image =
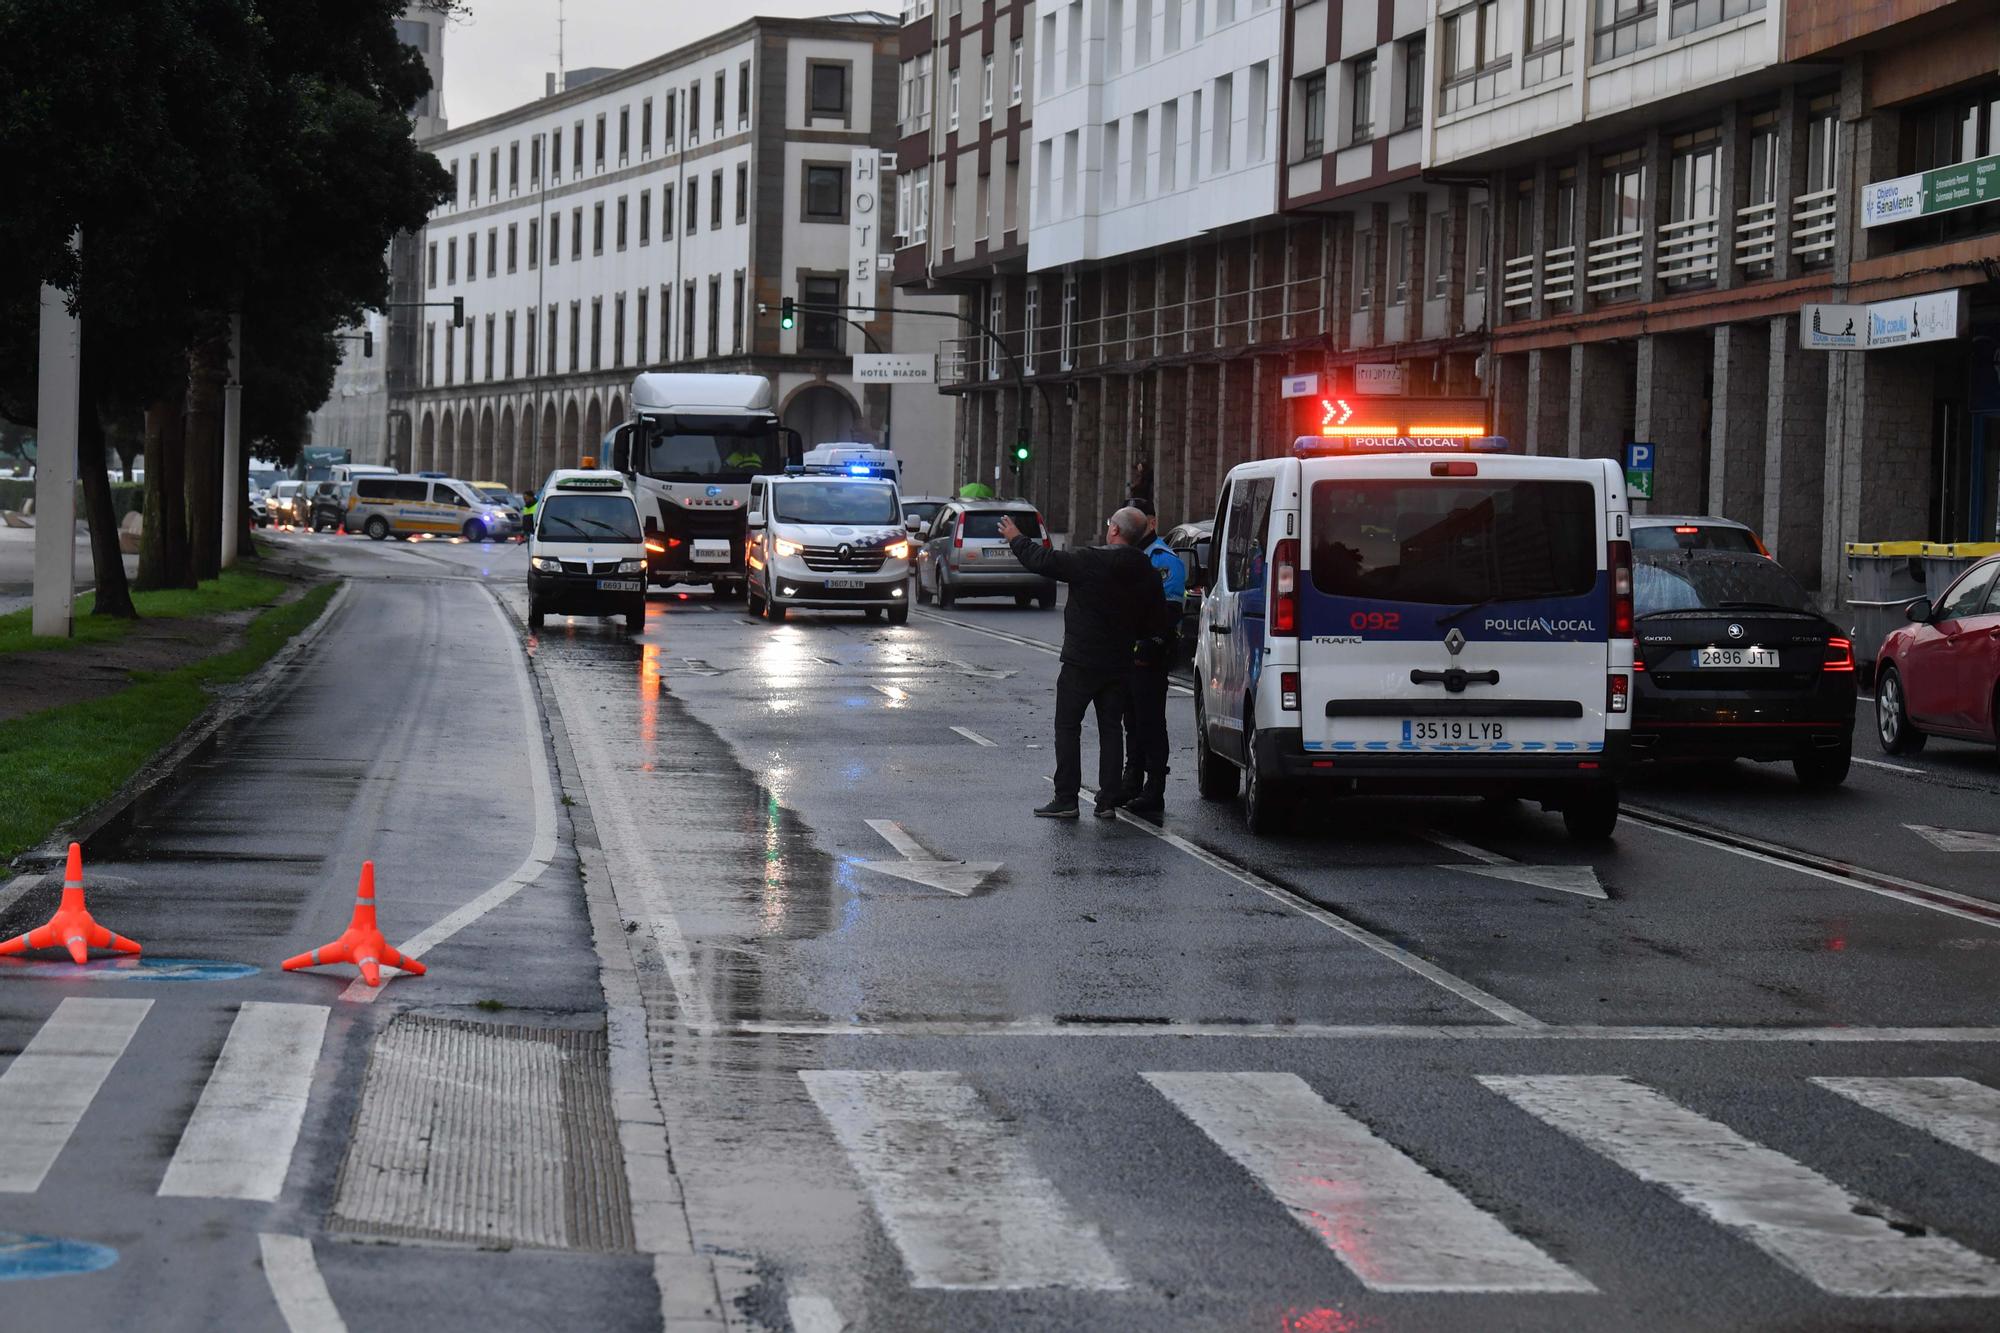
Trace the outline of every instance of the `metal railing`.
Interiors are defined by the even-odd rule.
[[[1735,264],[1744,269],[1754,271],[1769,267],[1775,259],[1778,230],[1778,204],[1773,200],[1746,206],[1737,211],[1735,247]]]
[[[1509,309],[1532,304],[1534,299],[1536,255],[1532,253],[1510,257],[1504,261],[1502,273],[1502,306]]]
[[[1799,195],[1794,200],[1792,242],[1792,253],[1802,264],[1831,261],[1837,220],[1836,191],[1832,187]]]
[[[1638,294],[1647,233],[1641,228],[1629,232],[1596,238],[1587,242],[1585,272],[1585,291],[1591,295],[1609,299]]]
[[[1574,299],[1575,293],[1576,248],[1573,244],[1551,249],[1546,253],[1543,268],[1543,298],[1547,303],[1566,305]]]
[[[1687,219],[1665,223],[1660,227],[1657,252],[1658,276],[1663,282],[1682,284],[1714,280],[1718,266],[1718,223],[1714,217]]]

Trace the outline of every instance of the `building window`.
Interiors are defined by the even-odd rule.
[[[594,128],[594,165],[599,170],[604,169],[606,158],[607,136],[607,113],[598,113],[595,119]]]
[[[1655,20],[1658,0],[1594,0],[1596,18],[1594,52],[1595,62],[1605,62],[1650,46],[1655,40]]]
[[[642,159],[650,157],[653,145],[653,99],[647,98],[642,100],[640,130],[640,151]],[[644,361],[643,354],[639,360]]]
[[[627,248],[628,201],[627,196],[620,196],[616,203],[615,228],[614,236],[616,249],[621,252]]]
[[[518,141],[510,142],[509,151],[508,192],[510,196],[518,194],[520,171],[520,145]]]
[[[582,318],[580,301],[570,301],[569,370],[573,373],[581,369],[581,356],[582,344],[581,340]]]
[[[1669,28],[1669,37],[1678,37],[1763,8],[1765,0],[1672,0]]]
[[[468,283],[476,281],[478,277],[478,236],[474,231],[466,236],[466,279]]]
[[[990,191],[991,174],[982,174],[977,177],[975,200],[975,240],[983,242],[989,238],[991,206]]]
[[[614,297],[612,334],[613,352],[613,368],[622,368],[625,363],[626,297],[622,292]]]
[[[666,148],[671,149],[677,147],[676,115],[677,99],[671,92],[664,100],[662,109],[663,121],[663,143]],[[663,344],[663,354],[670,354],[670,350]],[[663,310],[667,303],[663,301]]]
[[[591,307],[590,340],[590,369],[594,371],[602,368],[602,324],[603,302],[600,298],[592,298]]]
[[[447,286],[456,285],[457,279],[457,241],[454,237],[447,241],[447,255],[446,278]]]
[[[1005,309],[1004,286],[999,281],[989,287],[987,323],[989,330],[1004,337],[1004,321]],[[1000,342],[990,338],[985,340],[986,350],[986,378],[998,379],[1002,372],[1002,356]]]
[[[530,187],[539,188],[542,178],[542,164],[543,136],[537,135],[530,140]]]
[[[697,176],[687,180],[686,193],[686,201],[685,232],[691,236],[699,229],[699,190],[700,180]]]
[[[690,279],[684,286],[684,305],[682,321],[682,358],[690,360],[694,358],[697,303],[696,284]]]
[[[1442,113],[1449,114],[1489,100],[1500,92],[1500,76],[1511,64],[1504,31],[1499,19],[1499,0],[1485,0],[1444,19],[1443,27]]]
[[[724,137],[726,130],[725,115],[726,71],[718,71],[714,77],[713,115],[714,114],[713,137],[718,140]]]
[[[710,178],[710,230],[719,230],[722,224],[723,212],[723,173],[718,169],[712,172]]]
[[[525,311],[523,362],[528,373],[532,375],[536,368],[539,349],[538,341],[537,312],[533,307]]]
[[[808,73],[808,115],[812,117],[845,117],[848,112],[848,68],[845,64],[810,62]]]
[[[1124,24],[1124,0],[1105,0],[1105,28],[1103,42],[1104,74],[1106,78],[1114,77],[1121,71],[1122,63]]]
[[[1391,304],[1401,306],[1408,300],[1411,263],[1410,228],[1406,222],[1399,221],[1391,223],[1389,230],[1389,264],[1390,270]]]
[[[925,132],[930,128],[931,102],[930,80],[933,67],[932,52],[925,51],[911,61],[904,62],[899,71],[901,111],[900,120],[903,132],[909,134]]]
[[[671,339],[671,319],[672,307],[671,292],[667,286],[661,285],[658,292],[659,354],[662,361],[670,361],[673,357],[673,347]]]
[[[1371,310],[1373,303],[1375,264],[1374,234],[1372,230],[1363,228],[1355,231],[1353,288],[1355,292],[1354,308],[1358,311]]]
[[[954,66],[948,73],[947,90],[947,131],[953,133],[958,131],[960,123],[960,70]]]
[[[809,276],[801,280],[800,304],[805,307],[802,318],[799,345],[801,351],[841,353],[845,350],[842,332],[845,326],[839,310],[844,304],[839,277]]]
[[[512,274],[517,272],[518,245],[518,224],[509,224],[507,228],[507,273]]]
[[[489,279],[498,276],[498,226],[488,229],[487,240],[487,271],[486,275]]]
[[[484,379],[489,382],[494,378],[496,342],[496,317],[489,313],[485,318],[484,331]]]
[[[468,157],[468,188],[466,198],[467,207],[475,207],[478,201],[479,185],[479,172],[480,160],[478,155],[474,153]]]
[[[572,179],[580,179],[584,172],[584,121],[578,120],[573,123],[572,132]],[[601,150],[599,157],[601,166]]]
[[[592,252],[594,256],[603,255],[605,242],[605,202],[598,201],[593,204]]]
[[[740,225],[747,223],[748,193],[748,163],[739,163],[736,168],[735,183],[735,222]]]
[[[993,56],[989,54],[983,58],[981,73],[981,119],[986,120],[991,118],[994,104],[994,87],[995,73]]]
[[[434,386],[436,382],[436,346],[437,324],[433,322],[426,325],[424,382],[427,387]]]
[[[1467,241],[1468,290],[1474,294],[1486,291],[1489,214],[1488,205],[1482,201],[1472,204],[1468,216]]]
[[[1076,322],[1079,294],[1078,277],[1072,272],[1064,274],[1059,313],[1059,368],[1065,371],[1075,368]]]
[[[1567,0],[1526,0],[1528,7],[1525,54],[1523,60],[1522,83],[1524,87],[1533,86],[1568,73],[1571,47],[1566,31]]]
[[[499,151],[497,146],[489,152],[488,195],[489,201],[498,199],[500,190]]]
[[[1298,81],[1300,102],[1300,122],[1302,136],[1300,158],[1309,160],[1323,155],[1325,148],[1326,73],[1322,70]],[[1172,146],[1162,143],[1163,154],[1171,151]]]
[[[1672,145],[1669,210],[1672,223],[1715,224],[1719,208],[1718,171],[1720,132],[1715,127],[1674,137]],[[1694,274],[1673,274],[1666,279],[1672,284],[1682,284],[1697,276],[1711,276],[1717,264],[1714,256],[1689,256],[1679,261],[1662,254],[1662,267],[1679,269],[1691,265],[1706,271]],[[1677,241],[1691,239],[1687,233],[1701,231],[1697,225],[1678,229]]]
[[[562,174],[562,149],[563,137],[559,128],[550,133],[550,151],[551,155],[550,174],[552,182],[559,182]]]
[[[1374,84],[1376,57],[1371,53],[1348,62],[1348,82],[1350,97],[1350,126],[1349,143],[1354,144],[1366,142],[1374,137],[1373,122]]]
[[[572,209],[571,220],[571,260],[580,262],[583,252],[583,211],[580,205]],[[601,254],[601,224],[598,233],[598,249]],[[599,213],[601,221],[601,204],[599,204]]]
[[[661,206],[660,210],[662,239],[671,238],[674,234],[675,217],[674,208],[674,187],[669,184],[661,186]],[[662,348],[664,354],[668,349],[668,345],[663,343]]]
[[[687,135],[689,144],[698,144],[700,140],[699,130],[701,115],[701,86],[698,80],[689,85],[687,97]],[[692,356],[692,348],[690,344],[689,355]]]
[[[461,185],[459,160],[455,159],[450,164],[450,171],[452,182],[452,207],[456,207]]]
[[[1233,162],[1233,104],[1234,76],[1223,76],[1216,79],[1214,85],[1212,143],[1213,156],[1212,173],[1219,174],[1227,171]]]
[[[1811,193],[1833,188],[1838,146],[1838,121],[1833,97],[1815,97],[1809,106],[1806,133],[1805,191]],[[1976,134],[1969,132],[1960,140],[1961,146],[1955,154],[1941,157],[1936,166],[1952,165],[1978,156]],[[1975,124],[1976,110],[1963,119],[1968,128]]]
[[[638,245],[644,247],[650,244],[651,190],[641,190],[638,195]]]
[[[621,167],[629,160],[630,144],[630,106],[621,106],[618,113],[618,162]]]
[[[1425,267],[1428,274],[1426,296],[1432,300],[1443,299],[1447,293],[1449,277],[1449,217],[1445,212],[1435,212],[1429,215],[1425,235]]]
[[[551,303],[547,308],[546,315],[544,343],[547,349],[546,359],[547,373],[554,376],[558,369],[558,348],[559,306]]]
[[[1023,96],[1024,66],[1024,40],[1016,37],[1011,43],[1010,54],[1010,105],[1017,106],[1021,104]]]
[[[464,344],[464,381],[469,384],[474,381],[475,343],[473,329],[468,328]]]
[[[738,130],[746,130],[750,127],[751,101],[750,81],[751,65],[749,61],[743,61],[738,66],[737,106]]]
[[[560,245],[561,217],[560,213],[551,214],[548,220],[549,234],[548,261],[550,265],[560,264]]]
[[[807,163],[805,167],[804,200],[804,218],[809,221],[842,222],[846,221],[847,167]]]
[[[634,326],[636,363],[643,368],[648,362],[648,340],[649,294],[648,289],[640,288],[635,293],[636,304]]]
[[[449,386],[455,382],[456,350],[456,328],[448,323],[445,327],[445,341],[444,362],[445,384]]]
[[[1135,68],[1148,63],[1151,57],[1151,32],[1153,9],[1152,0],[1135,0],[1134,13],[1134,41],[1133,64]]]
[[[707,355],[712,358],[720,355],[720,324],[721,288],[719,275],[709,277],[708,288]]]
[[[1603,159],[1600,163],[1600,196],[1597,235],[1601,237],[1633,235],[1643,231],[1644,167],[1641,152],[1637,149]]]
[[[438,247],[436,242],[430,242],[427,247],[427,287],[434,290],[438,283]]]
[[[1426,43],[1421,35],[1404,40],[1401,44],[1402,107],[1401,130],[1419,129],[1423,119],[1426,78]]]
[[[744,349],[744,328],[746,285],[746,275],[741,271],[737,271],[733,277],[733,293],[731,333],[732,353],[741,354]]]

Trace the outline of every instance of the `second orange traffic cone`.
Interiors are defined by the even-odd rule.
[[[32,949],[65,947],[76,964],[86,962],[88,948],[105,949],[135,955],[141,952],[141,945],[98,924],[87,911],[85,904],[80,844],[73,842],[68,847],[64,885],[58,910],[46,924],[0,944],[0,955],[20,954]]]
[[[361,871],[355,907],[349,926],[340,937],[331,943],[285,960],[280,967],[287,971],[328,964],[348,962],[357,965],[368,986],[380,986],[380,966],[393,966],[413,975],[423,975],[427,968],[419,961],[403,956],[388,945],[376,922],[374,866],[372,861],[365,861]]]

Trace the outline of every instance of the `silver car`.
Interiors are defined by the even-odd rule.
[[[1047,544],[1046,529],[1038,509],[1026,500],[956,499],[943,506],[920,535],[915,572],[917,599],[928,604],[934,597],[939,606],[948,608],[964,597],[1012,596],[1020,607],[1037,602],[1045,609],[1055,607],[1058,592],[1054,582],[1025,569],[998,532],[1002,516],[1011,517],[1024,535]]]

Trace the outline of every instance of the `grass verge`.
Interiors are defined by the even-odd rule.
[[[0,865],[42,841],[51,831],[111,797],[156,753],[176,739],[207,707],[210,687],[239,680],[265,663],[321,613],[334,592],[334,585],[323,585],[294,602],[264,611],[247,626],[241,647],[166,673],[134,672],[132,684],[119,693],[0,722],[0,773],[6,773],[10,799],[0,803]]]
[[[233,568],[193,589],[163,589],[132,594],[141,618],[170,619],[205,617],[269,605],[282,595],[286,585],[282,580]],[[74,610],[73,637],[66,639],[31,636],[32,607],[0,616],[0,653],[37,650],[58,650],[81,644],[99,644],[123,637],[135,622],[129,619],[93,616],[94,592],[78,597]]]

